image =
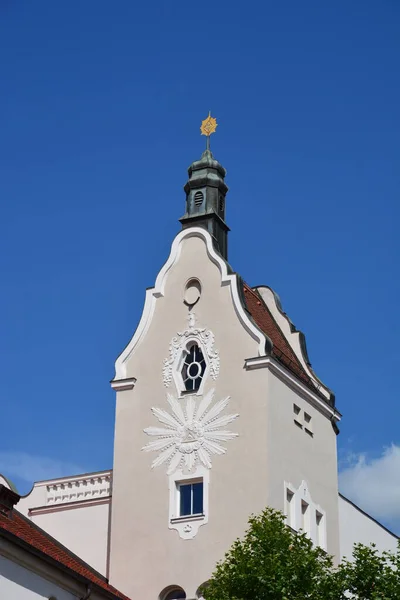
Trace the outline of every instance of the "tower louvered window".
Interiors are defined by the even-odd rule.
[[[200,207],[203,202],[203,199],[204,197],[202,192],[200,191],[199,191],[195,193],[194,198],[194,203],[196,207]]]

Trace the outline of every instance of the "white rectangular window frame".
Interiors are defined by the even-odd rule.
[[[287,518],[286,522],[289,527],[296,531],[302,530],[312,541],[316,545],[320,546],[322,549],[327,550],[326,512],[318,505],[314,503],[309,492],[307,483],[303,480],[298,488],[286,481],[284,483],[284,513]]]
[[[311,538],[311,529],[310,514],[312,509],[310,507],[309,503],[305,501],[302,498],[301,503],[301,529],[304,534],[305,532],[307,536]]]
[[[176,494],[177,503],[176,512],[179,518],[194,516],[203,515],[204,503],[204,485],[203,478],[197,478],[195,479],[185,480],[176,482],[177,493]],[[202,509],[200,512],[194,510],[194,490],[193,485],[202,483]],[[190,488],[190,512],[186,514],[182,514],[181,509],[182,492],[184,488]]]
[[[293,529],[296,530],[298,529],[297,525],[296,504],[296,488],[286,481],[284,484],[284,514],[286,517],[286,524]]]
[[[287,525],[293,529],[294,529],[295,519],[295,496],[293,492],[288,488],[286,488],[285,507],[285,514],[287,518]]]
[[[192,538],[197,534],[199,527],[207,523],[209,514],[209,489],[210,471],[203,466],[199,466],[189,473],[179,470],[172,474],[169,478],[169,528],[177,530],[181,538],[186,539]],[[181,486],[189,485],[203,481],[203,512],[200,514],[180,515],[180,496]]]
[[[316,523],[316,538],[315,543],[322,548],[326,550],[326,516],[324,511],[317,506],[315,511]]]

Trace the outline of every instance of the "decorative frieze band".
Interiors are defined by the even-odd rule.
[[[95,476],[83,478],[78,478],[74,480],[69,479],[65,481],[55,482],[46,486],[46,505],[54,506],[66,503],[83,501],[106,498],[111,495],[111,474]]]

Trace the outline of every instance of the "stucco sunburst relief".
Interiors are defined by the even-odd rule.
[[[149,427],[144,430],[147,435],[159,438],[143,446],[142,451],[159,451],[158,457],[152,462],[152,469],[165,463],[168,464],[167,474],[172,474],[177,468],[184,468],[190,471],[199,464],[211,469],[212,465],[212,456],[224,454],[227,450],[222,444],[236,437],[239,434],[222,429],[239,416],[238,414],[220,415],[229,404],[230,396],[220,400],[213,404],[214,390],[210,390],[197,404],[194,396],[188,396],[185,401],[180,401],[168,393],[167,400],[171,409],[171,413],[159,408],[152,408],[152,413],[165,427]]]

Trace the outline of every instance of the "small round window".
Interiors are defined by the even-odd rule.
[[[187,305],[191,306],[195,304],[199,299],[201,295],[201,285],[199,279],[191,278],[187,283],[185,287],[184,294],[184,301]]]
[[[200,387],[204,375],[206,364],[201,348],[194,342],[187,350],[187,352],[182,370],[182,377],[186,391],[197,391]]]

